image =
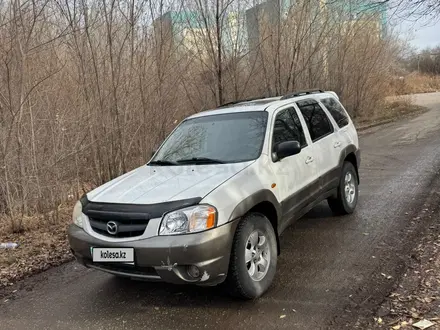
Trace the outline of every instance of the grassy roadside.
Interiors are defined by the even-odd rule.
[[[71,207],[65,207],[59,213],[59,221],[49,221],[47,215],[44,215],[23,219],[25,231],[21,233],[11,233],[4,220],[4,226],[0,228],[0,242],[12,242],[20,244],[16,249],[0,249],[0,288],[10,286],[22,278],[35,274],[73,259],[70,253],[66,234],[66,230],[71,221]]]
[[[440,91],[440,75],[431,75],[415,73],[412,73],[400,79],[394,80],[390,83],[389,92],[395,95],[405,95],[421,93],[428,93]]]
[[[23,233],[11,233],[6,224],[7,220],[0,222],[4,224],[0,229],[0,243],[5,242],[15,242],[19,244],[19,247],[15,249],[0,249],[0,288],[10,286],[19,280],[36,273],[46,270],[51,267],[56,266],[73,259],[69,249],[66,234],[66,230],[71,221],[71,214],[73,205],[61,207],[58,213],[57,221],[51,221],[51,215],[40,215],[23,219],[25,230]],[[377,126],[395,120],[405,117],[419,114],[425,111],[425,108],[413,105],[409,102],[395,101],[388,104],[383,111],[379,115],[355,122],[359,131],[373,126]]]
[[[428,329],[432,330],[440,329],[440,214],[438,211],[433,217],[435,218],[431,225],[427,230],[424,236],[420,237],[417,245],[411,253],[407,264],[407,268],[400,280],[396,282],[392,291],[376,309],[371,315],[361,316],[351,328],[364,329],[389,329],[396,330],[417,328],[417,324],[422,321],[429,325]]]
[[[354,121],[358,131],[361,131],[373,127],[381,125],[406,118],[419,115],[423,113],[428,110],[427,108],[413,104],[412,104],[410,99],[406,98],[399,99],[395,99],[389,102],[384,106],[384,110],[380,112],[372,117],[366,118],[360,118]]]
[[[387,256],[381,257],[376,254],[380,261],[377,268],[365,280],[341,312],[332,319],[330,329],[369,329],[373,330],[382,329],[400,330],[405,329],[415,329],[418,322],[422,321],[434,323],[428,329],[433,330],[440,329],[440,197],[440,171],[436,169],[436,174],[428,186],[428,190],[415,205],[411,206],[406,214],[411,216],[402,228],[396,228],[393,238],[383,242],[387,248]],[[383,249],[379,244],[376,249]]]

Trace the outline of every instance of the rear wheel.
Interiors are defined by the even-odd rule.
[[[340,215],[349,214],[353,212],[357,204],[358,198],[358,179],[356,170],[352,163],[348,162],[344,162],[337,193],[337,196],[328,199],[328,203],[330,207],[334,214]]]
[[[226,284],[230,293],[235,296],[246,299],[254,299],[259,297],[268,289],[272,282],[276,271],[277,257],[277,244],[274,230],[268,219],[263,215],[259,213],[250,213],[242,219],[236,231],[232,248],[229,270]]]

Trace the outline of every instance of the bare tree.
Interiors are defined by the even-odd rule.
[[[436,0],[379,0],[374,3],[380,6],[384,4],[388,5],[390,9],[411,19],[417,19],[423,17],[430,17],[437,20],[439,16],[438,15],[440,12],[440,3]]]
[[[91,188],[145,163],[152,152],[183,117],[189,114],[234,100],[284,94],[298,89],[317,87],[335,90],[339,93],[354,116],[365,117],[373,115],[385,96],[383,87],[390,79],[390,66],[395,54],[392,38],[373,34],[377,21],[373,16],[347,19],[346,12],[328,2],[299,0],[285,6],[274,0],[265,3],[243,0],[170,1],[132,0],[54,0],[34,0],[30,2],[14,0],[0,3],[0,217],[8,220],[15,231],[23,230],[21,216],[51,212],[56,215],[58,208]]]

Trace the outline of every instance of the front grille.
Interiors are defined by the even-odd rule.
[[[150,220],[144,219],[140,220],[120,219],[116,221],[111,220],[117,225],[117,232],[114,234],[110,234],[107,230],[107,224],[110,220],[97,218],[89,218],[90,224],[93,230],[97,233],[105,236],[117,238],[127,238],[140,236],[144,233],[149,221]]]

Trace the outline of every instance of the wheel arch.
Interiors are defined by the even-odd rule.
[[[257,192],[249,196],[239,203],[237,205],[231,215],[229,219],[231,221],[235,219],[240,218],[249,213],[253,212],[262,214],[267,217],[271,224],[274,230],[276,236],[277,242],[277,246],[278,254],[280,254],[280,243],[278,231],[278,225],[281,218],[281,206],[272,191],[265,189]]]
[[[358,184],[360,183],[359,167],[360,165],[360,150],[356,146],[351,144],[342,150],[340,157],[340,168],[342,169],[343,164],[344,162],[348,162],[352,163],[356,171],[356,173]]]

